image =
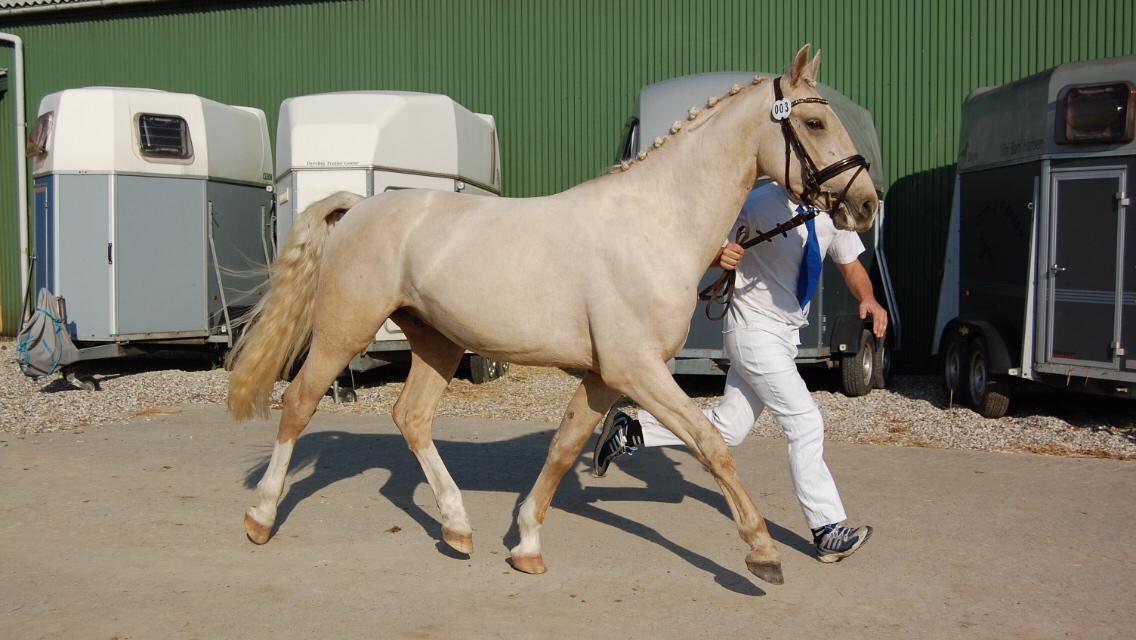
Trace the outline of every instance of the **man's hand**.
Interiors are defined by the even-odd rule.
[[[859,307],[859,315],[861,319],[865,319],[870,315],[872,318],[872,326],[874,335],[879,339],[883,339],[886,333],[888,322],[888,315],[886,310],[876,301],[874,297],[870,297],[861,301]]]
[[[859,260],[854,260],[849,263],[836,265],[854,296],[860,301],[859,310],[859,316],[862,320],[871,315],[873,334],[879,339],[884,338],[888,324],[888,315],[886,310],[879,304],[875,298],[872,284],[868,273]]]
[[[731,242],[726,245],[720,252],[717,266],[725,270],[735,270],[738,266],[744,255],[745,249],[739,244]]]

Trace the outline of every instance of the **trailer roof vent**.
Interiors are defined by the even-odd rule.
[[[192,157],[192,146],[187,121],[179,116],[152,114],[140,114],[138,118],[139,143],[142,156],[154,158],[179,159],[188,159]]]
[[[1055,138],[1058,144],[1106,144],[1131,142],[1136,132],[1136,87],[1130,81],[1104,84],[1072,85],[1063,88],[1058,96]]]

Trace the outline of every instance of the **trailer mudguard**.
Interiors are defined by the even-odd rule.
[[[961,335],[969,345],[975,337],[980,335],[985,339],[989,354],[989,360],[988,365],[990,373],[1001,374],[1007,373],[1014,366],[1006,340],[1003,332],[997,329],[994,324],[984,318],[967,315],[958,317],[950,321],[944,329],[943,338],[953,333]]]
[[[849,355],[858,353],[860,344],[860,338],[862,330],[865,326],[865,321],[854,314],[843,314],[836,317],[833,322],[833,326],[829,339],[831,353],[835,355]]]

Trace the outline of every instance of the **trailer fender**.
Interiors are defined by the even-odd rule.
[[[830,341],[830,350],[833,355],[849,355],[857,353],[859,349],[862,329],[866,326],[865,321],[853,314],[839,315],[834,321],[832,330],[829,337]]]
[[[1004,336],[993,324],[983,319],[967,318],[955,318],[946,325],[943,334],[943,340],[952,333],[960,335],[968,345],[975,337],[980,335],[985,339],[989,352],[989,365],[990,373],[1002,374],[1007,373],[1013,366]]]

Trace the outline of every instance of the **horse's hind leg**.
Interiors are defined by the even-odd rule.
[[[446,543],[457,551],[468,554],[473,552],[472,531],[459,489],[446,468],[432,440],[432,424],[438,403],[461,360],[465,350],[407,312],[397,312],[392,317],[404,331],[412,350],[412,364],[406,384],[392,410],[392,417],[418,460],[433,492],[441,515],[443,538]]]
[[[513,565],[518,570],[533,574],[543,573],[547,570],[541,554],[539,532],[554,494],[561,480],[579,456],[582,449],[601,418],[620,395],[606,386],[597,374],[588,372],[570,402],[560,425],[551,443],[545,464],[532,490],[523,503],[519,511],[517,519],[521,542],[510,551]]]
[[[250,540],[257,544],[264,544],[271,536],[278,504],[282,494],[288,467],[296,440],[309,423],[320,401],[335,378],[349,363],[352,358],[369,344],[378,328],[376,324],[367,334],[367,329],[339,327],[333,328],[348,330],[352,333],[317,331],[313,333],[312,342],[302,368],[283,393],[283,408],[273,452],[264,475],[257,485],[258,504],[247,511],[244,520],[245,530]],[[328,335],[338,335],[332,340]]]
[[[657,418],[683,441],[699,461],[709,469],[721,488],[739,529],[739,534],[751,549],[746,559],[748,569],[759,578],[773,584],[783,584],[780,554],[768,531],[765,520],[742,485],[737,473],[734,459],[722,437],[705,416],[682,390],[661,362],[639,364],[626,370],[635,374],[626,378],[626,392],[641,406]]]

